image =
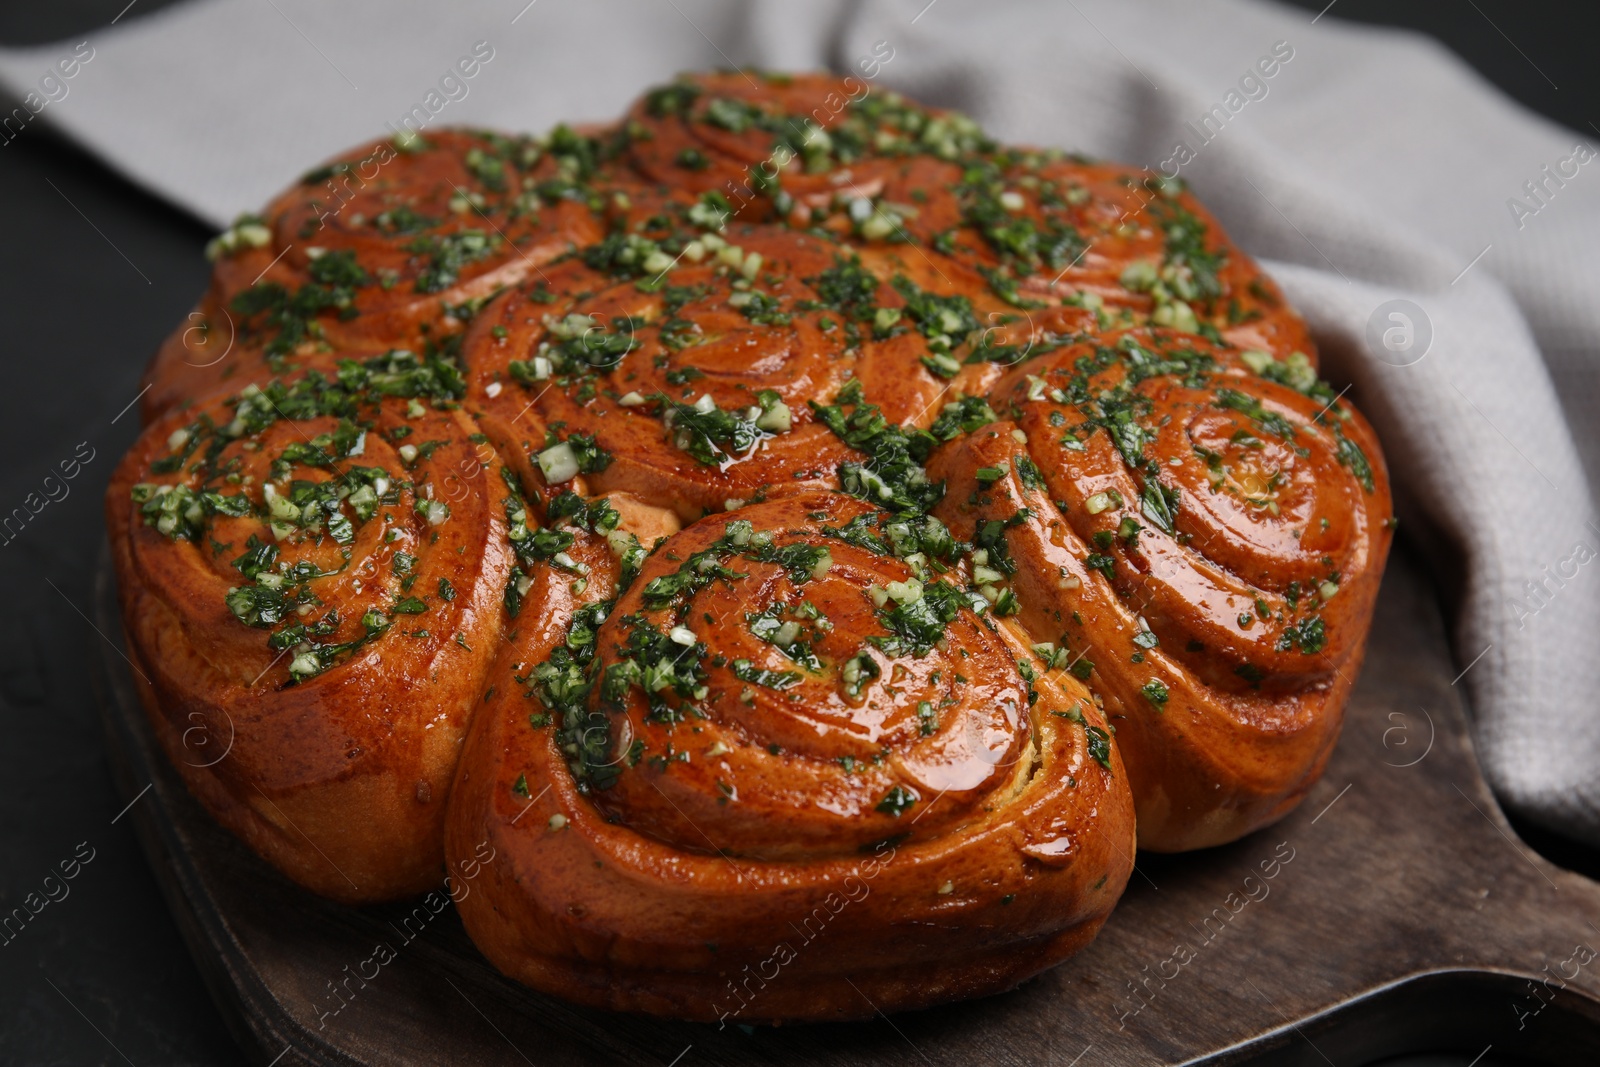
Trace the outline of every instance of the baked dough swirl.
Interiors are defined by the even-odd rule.
[[[915,420],[931,410],[943,384],[928,375],[908,375],[922,349],[921,338],[906,334],[875,341],[872,323],[859,321],[858,308],[900,302],[895,289],[861,267],[852,249],[828,238],[774,225],[736,225],[692,239],[674,270],[617,260],[606,245],[556,270],[562,296],[550,301],[545,280],[506,292],[475,321],[463,348],[470,372],[470,395],[509,448],[532,463],[547,449],[578,437],[578,465],[546,455],[542,464],[544,480],[581,469],[595,492],[621,491],[673,510],[687,521],[752,499],[833,484],[838,463],[858,456],[812,416],[807,400],[832,396],[852,381],[862,383],[895,423]],[[603,466],[585,457],[596,448],[607,457]]]
[[[873,94],[860,79],[799,76],[756,84],[739,72],[688,75],[643,97],[630,114],[629,159],[649,178],[723,202],[745,222],[777,218],[856,239],[869,257],[931,289],[990,290],[1012,309],[1067,298],[1107,313],[1099,329],[1153,323],[1212,333],[1242,348],[1265,350],[1281,359],[1299,351],[1313,368],[1316,351],[1302,319],[1288,308],[1277,285],[1229,241],[1213,217],[1179,181],[1152,178],[1147,171],[1060,154],[998,146],[961,114],[922,107],[893,92]]]
[[[499,464],[453,398],[461,389],[453,370],[406,354],[346,365],[334,379],[315,372],[170,413],[151,425],[119,468],[108,491],[108,518],[132,660],[150,684],[138,688],[171,760],[211,813],[297,882],[335,900],[366,901],[424,891],[439,879],[444,811],[461,739],[501,632],[501,599],[511,569],[504,517],[484,495],[454,489],[464,472]]]
[[[215,241],[212,287],[147,371],[146,429],[113,478],[106,504],[131,658],[159,739],[201,803],[290,879],[340,901],[392,900],[449,879],[468,932],[497,967],[538,989],[587,1004],[721,1022],[851,1018],[1001,991],[1062,960],[1094,937],[1128,880],[1135,846],[1172,851],[1230,842],[1290,811],[1323,769],[1357,670],[1393,528],[1384,462],[1369,426],[1318,374],[1311,335],[1273,283],[1178,181],[1064,153],[997,145],[971,120],[850,78],[734,72],[688,75],[644,95],[617,125],[526,137],[446,128],[369,144],[325,165]]]
[[[1134,330],[1070,346],[1017,367],[992,390],[990,402],[1003,419],[943,448],[929,467],[948,487],[937,513],[963,535],[1000,525],[987,566],[995,588],[1012,597],[1028,631],[1057,640],[1056,655],[1095,686],[1130,761],[1142,847],[1173,852],[1227,842],[1282,816],[1318,777],[1337,736],[1342,708],[1355,679],[1391,534],[1386,477],[1370,426],[1324,386],[1297,391],[1284,364],[1254,358],[1255,369],[1234,351],[1173,330]]]
[[[142,406],[148,420],[181,400],[299,368],[330,369],[354,350],[376,355],[392,347],[425,348],[451,345],[476,304],[570,250],[597,241],[604,231],[584,182],[597,176],[594,142],[563,128],[541,145],[530,138],[461,130],[434,130],[402,140],[373,142],[308,172],[260,215],[244,215],[210,246],[217,270],[201,304],[161,347],[151,365]]]
[[[1075,951],[1093,935],[1132,869],[1132,811],[1122,768],[1089,693],[1071,675],[1036,675],[1025,635],[987,618],[985,601],[934,575],[933,561],[956,546],[935,519],[908,524],[849,497],[810,492],[704,519],[664,543],[614,602],[573,596],[568,573],[543,571],[537,580],[558,612],[521,621],[493,676],[497,686],[465,751],[452,810],[449,853],[460,864],[489,846],[498,857],[459,906],[470,933],[498,967],[530,984],[589,1004],[700,1019],[855,1018],[1005,988]],[[594,538],[573,561],[586,563],[585,596],[610,594],[615,565]],[[901,539],[917,538],[926,566],[888,550],[890,524]],[[749,982],[779,959],[783,975]],[[827,945],[806,948],[826,924]]]

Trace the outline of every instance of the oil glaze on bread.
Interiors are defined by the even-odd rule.
[[[292,880],[344,902],[383,901],[471,877],[457,903],[468,931],[493,964],[532,987],[585,1004],[701,1020],[844,1019],[999,992],[1074,954],[1105,922],[1131,873],[1135,847],[1174,851],[1233,841],[1291,811],[1322,771],[1358,668],[1392,529],[1386,470],[1372,429],[1320,379],[1307,327],[1180,182],[1060,153],[995,145],[971,121],[847,79],[734,73],[687,76],[645,94],[616,125],[537,138],[445,129],[364,146],[322,167],[216,241],[213,284],[150,365],[144,434],[117,470],[106,504],[130,650],[157,733],[192,791],[214,816]],[[222,758],[194,758],[194,730],[231,741]]]

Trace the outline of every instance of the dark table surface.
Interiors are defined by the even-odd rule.
[[[0,512],[55,494],[18,535],[0,534],[0,584],[11,606],[0,614],[0,708],[8,741],[0,745],[0,914],[7,914],[66,860],[93,855],[76,878],[14,937],[0,932],[0,1064],[218,1064],[240,1059],[177,933],[108,776],[90,667],[99,636],[89,620],[92,577],[103,537],[100,496],[112,469],[137,432],[138,377],[148,355],[190,308],[209,275],[202,251],[209,229],[168,204],[144,194],[88,155],[35,125],[0,150],[0,199],[6,219],[0,250],[0,456]],[[1587,59],[1593,37],[1574,24],[1580,5],[1490,0],[1461,4],[1367,0],[1292,0],[1315,14],[1414,27],[1436,36],[1523,103],[1587,134],[1600,71]],[[122,12],[126,0],[53,0],[48,4],[0,6],[0,44],[21,45],[92,33]],[[1593,872],[1597,858],[1552,840],[1534,841],[1556,861]],[[64,459],[89,456],[80,474],[62,490],[44,483]],[[126,16],[137,19],[163,4],[146,0]]]

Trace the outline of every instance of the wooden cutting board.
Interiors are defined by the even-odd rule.
[[[1439,611],[1414,561],[1397,552],[1381,595],[1369,655],[1327,774],[1298,811],[1278,825],[1230,846],[1178,857],[1142,854],[1128,891],[1099,938],[1085,953],[1007,995],[863,1023],[749,1028],[667,1022],[577,1008],[500,978],[472,946],[451,906],[435,912],[417,902],[357,909],[328,903],[290,884],[209,820],[167,764],[148,729],[120,649],[103,645],[104,718],[119,787],[130,801],[148,786],[151,794],[131,809],[144,848],[212,995],[253,1063],[295,1065],[741,1064],[876,1065],[1275,1063],[1354,1065],[1404,1051],[1453,1049],[1492,1063],[1522,1056],[1556,1064],[1600,1064],[1600,885],[1548,864],[1515,837],[1478,774]],[[100,630],[121,635],[108,566],[101,566],[97,594]]]

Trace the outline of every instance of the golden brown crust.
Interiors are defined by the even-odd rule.
[[[492,496],[453,489],[452,478],[485,466],[473,423],[461,412],[398,398],[349,406],[348,417],[283,418],[277,411],[308,403],[342,407],[329,388],[316,400],[303,381],[300,392],[270,390],[169,415],[150,426],[118,469],[107,492],[107,512],[130,646],[152,682],[146,704],[175,764],[216,815],[294,879],[336,900],[384,899],[422,890],[438,882],[445,803],[461,740],[500,634],[500,599],[510,573],[504,523]],[[183,733],[198,725],[228,755],[201,759],[183,745]],[[408,462],[395,442],[436,442]]]
[[[851,380],[860,380],[893,421],[908,422],[928,414],[943,385],[917,367],[915,338],[906,336],[875,342],[871,331],[819,300],[829,277],[854,254],[850,247],[779,225],[734,225],[684,256],[689,260],[671,272],[670,286],[641,288],[632,277],[610,277],[575,261],[549,272],[549,279],[506,292],[477,318],[462,347],[470,371],[468,398],[504,425],[563,426],[562,437],[586,434],[613,459],[587,480],[594,492],[626,491],[691,518],[751,499],[834,484],[836,466],[857,455],[816,421],[806,401],[833,396]],[[901,302],[891,286],[873,280],[866,299],[887,305]],[[524,432],[518,440],[527,453],[546,447],[542,434]]]
[[[108,489],[107,508],[130,648],[157,733],[197,798],[250,846],[304,886],[345,901],[379,900],[425,889],[450,870],[467,929],[495,965],[532,986],[591,1005],[720,1021],[851,1018],[1003,990],[1080,949],[1106,920],[1140,846],[1169,851],[1230,841],[1290,811],[1322,771],[1358,666],[1392,526],[1386,472],[1371,428],[1318,378],[1307,326],[1179,182],[1051,151],[1000,147],[969,120],[845,77],[731,72],[688,76],[643,96],[617,126],[532,139],[453,129],[364,146],[320,169],[217,240],[213,284],[147,372],[146,430]]]
[[[781,218],[795,227],[816,227],[864,245],[863,258],[884,257],[884,273],[902,272],[927,289],[971,292],[1014,290],[1018,307],[1032,300],[1085,299],[1111,313],[1099,329],[1144,324],[1207,326],[1238,347],[1262,349],[1281,359],[1298,350],[1315,365],[1315,347],[1303,322],[1285,303],[1276,284],[1228,240],[1213,216],[1179,183],[1127,166],[995,145],[965,116],[915,105],[892,92],[874,93],[859,79],[796,74],[777,83],[734,72],[689,75],[642,98],[630,113],[628,160],[648,179],[696,194],[721,195],[741,222]]]
[[[1142,847],[1171,852],[1230,841],[1284,815],[1317,778],[1337,736],[1342,709],[1358,668],[1391,535],[1387,477],[1373,432],[1355,410],[1259,377],[1230,350],[1169,330],[1139,330],[1072,346],[1014,369],[991,393],[992,407],[1007,418],[946,446],[929,465],[948,484],[938,512],[959,534],[1027,512],[1006,531],[1021,622],[1040,639],[1053,640],[1101,696],[1130,762]]]
[[[492,679],[497,685],[464,754],[447,845],[454,868],[491,849],[494,857],[460,905],[469,932],[498,966],[535,987],[600,1006],[701,1019],[855,1018],[1004,989],[1069,955],[1093,936],[1132,870],[1132,812],[1120,762],[1109,748],[1091,756],[1091,735],[1107,736],[1086,691],[1072,678],[1038,682],[1034,704],[1016,661],[1027,645],[1005,625],[991,628],[967,606],[958,612],[941,644],[918,658],[896,656],[870,643],[882,613],[868,589],[912,578],[909,565],[819,532],[882,516],[854,499],[811,492],[701,520],[657,551],[598,627],[591,708],[607,737],[570,773],[572,730],[557,727],[538,676],[567,635],[541,615],[518,627]],[[650,683],[607,689],[645,635],[684,634],[676,669],[691,695],[648,700]],[[530,594],[567,619],[579,603],[564,575],[542,570]],[[661,591],[685,572],[678,562],[711,558],[725,565],[724,576],[674,597]],[[605,595],[606,549],[591,542],[580,557],[591,565],[585,596]],[[852,690],[831,666],[868,655],[877,673]],[[784,653],[770,641],[771,626],[801,620]],[[812,567],[806,549],[826,549],[830,564],[797,574],[785,567]],[[766,970],[768,980],[747,986],[747,969]],[[807,949],[825,925],[828,946]],[[770,627],[748,623],[759,607]]]
[[[542,149],[529,138],[441,128],[398,147],[391,141],[372,142],[311,171],[257,216],[245,216],[214,244],[217,265],[210,288],[194,314],[165,341],[148,371],[142,405],[147,421],[179,402],[296,369],[329,369],[353,350],[375,355],[394,347],[422,351],[459,332],[466,310],[539,270],[544,263],[602,237],[602,223],[586,201],[537,191],[570,169],[558,151]]]

